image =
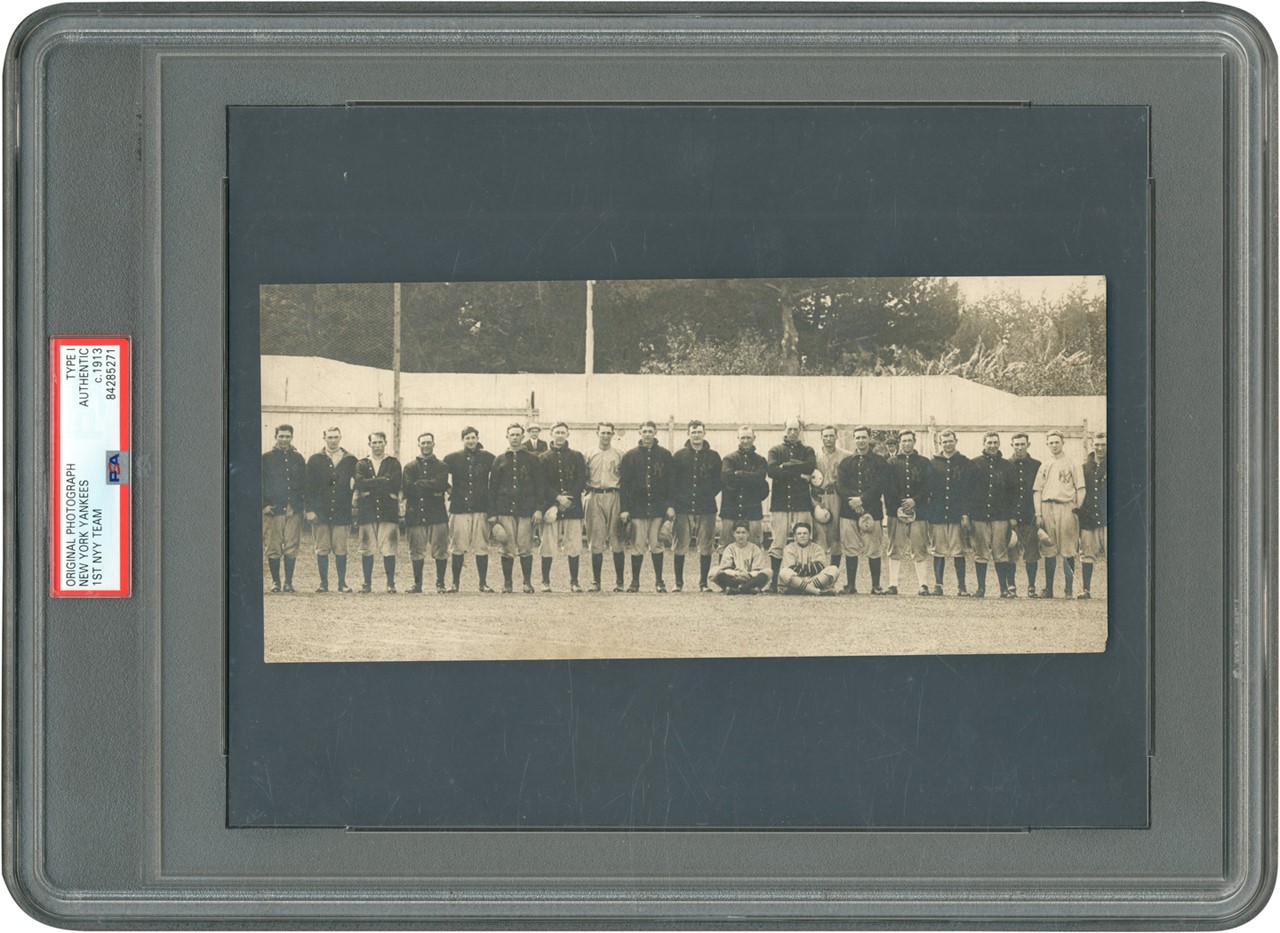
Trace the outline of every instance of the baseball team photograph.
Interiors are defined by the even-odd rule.
[[[262,288],[262,569],[266,661],[296,662],[1099,652],[1107,646],[1107,462],[1104,279],[1082,277],[717,280],[291,285]]]

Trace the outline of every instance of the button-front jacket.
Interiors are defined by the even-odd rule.
[[[363,458],[357,465],[355,480],[358,522],[363,525],[378,522],[399,522],[399,495],[402,483],[402,467],[395,457],[388,455],[375,467],[371,458]]]
[[[546,452],[549,448],[548,443],[544,440],[540,439],[536,442],[531,439],[527,439],[523,444],[523,448],[538,455]]]
[[[1008,463],[1018,488],[1018,496],[1013,518],[1020,522],[1033,523],[1036,518],[1033,491],[1035,478],[1041,466],[1041,462],[1029,456],[1021,458],[1013,457],[1009,458]]]
[[[810,483],[806,476],[812,473],[816,466],[816,455],[812,448],[798,441],[793,442],[785,441],[770,449],[768,456],[768,476],[772,481],[771,512],[809,512],[813,507]]]
[[[635,518],[662,518],[670,504],[670,490],[672,454],[656,442],[647,448],[641,443],[624,454],[620,467],[620,510],[628,513]]]
[[[446,455],[442,460],[448,471],[451,488],[449,511],[453,514],[486,513],[489,507],[489,479],[495,456],[480,445],[474,450],[463,449]]]
[[[543,468],[538,456],[522,447],[516,451],[508,450],[495,456],[490,474],[488,516],[503,516],[530,517],[537,511],[541,511],[545,501],[543,486]]]
[[[342,448],[336,464],[324,450],[310,456],[306,466],[306,511],[316,514],[316,523],[326,525],[349,525],[352,520],[352,497],[357,458]]]
[[[994,454],[985,452],[970,461],[967,507],[964,512],[974,521],[1004,521],[1015,517],[1018,501],[1019,488],[1007,461],[998,450]]]
[[[276,515],[284,515],[290,505],[299,513],[304,507],[306,463],[302,455],[293,446],[284,451],[274,447],[262,455],[263,508],[270,506]]]
[[[837,470],[837,491],[840,502],[840,517],[857,520],[860,516],[848,502],[850,497],[861,497],[862,508],[878,522],[884,518],[882,498],[888,471],[885,460],[869,449],[866,454],[852,453],[841,462]]]
[[[884,491],[884,501],[886,510],[890,517],[895,517],[903,499],[914,499],[918,518],[923,519],[927,513],[927,505],[929,500],[931,469],[927,458],[914,450],[909,454],[899,453],[888,461],[889,476]]]
[[[539,457],[543,468],[543,486],[546,500],[543,504],[543,510],[555,504],[558,496],[567,496],[573,501],[568,509],[558,509],[558,517],[566,519],[580,519],[584,518],[582,497],[587,480],[587,469],[585,457],[566,443],[563,447],[552,446]]]
[[[1079,514],[1079,524],[1082,529],[1093,529],[1106,526],[1108,520],[1107,499],[1108,480],[1107,475],[1107,462],[1105,457],[1100,460],[1091,451],[1083,465],[1085,481],[1085,498]]]
[[[928,521],[933,524],[959,524],[966,511],[965,491],[970,461],[966,456],[957,452],[950,459],[938,453],[931,459],[931,494]]]
[[[722,463],[722,485],[723,491],[720,513],[722,519],[752,521],[760,521],[763,517],[763,501],[769,494],[769,486],[767,478],[768,461],[752,447],[745,452],[739,448],[724,456]]]
[[[433,454],[426,457],[419,455],[404,467],[402,489],[406,505],[405,514],[405,526],[419,526],[447,523],[448,517],[445,502],[445,495],[449,488],[449,473],[446,465]]]
[[[695,450],[691,441],[686,440],[685,445],[673,455],[672,468],[672,500],[677,513],[684,515],[716,515],[716,497],[721,489],[722,458],[705,442],[700,450]]]

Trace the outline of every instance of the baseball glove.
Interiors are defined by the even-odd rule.
[[[492,526],[490,532],[491,539],[499,544],[507,544],[509,540],[509,536],[505,527],[500,523],[495,522]]]
[[[864,512],[858,520],[859,527],[864,533],[871,532],[876,526],[876,520],[870,513]]]
[[[543,520],[544,524],[554,524],[557,520],[559,516],[559,511],[557,505],[553,504],[543,513]]]
[[[1011,530],[1009,534],[1009,540],[1007,546],[1010,549],[1016,549],[1019,545],[1019,539],[1016,531]]]
[[[910,508],[904,506],[897,509],[897,520],[907,523],[916,521],[916,509]]]
[[[814,517],[817,522],[821,524],[829,524],[832,519],[832,515],[830,511],[819,503],[815,503],[813,510]]]
[[[814,469],[810,478],[810,484],[820,490],[824,485],[824,477],[822,473],[819,469]]]
[[[1052,538],[1045,529],[1041,528],[1037,530],[1037,536],[1039,543],[1042,547],[1051,547],[1053,543]]]
[[[665,548],[669,548],[673,546],[673,522],[670,520],[665,520],[660,524],[658,535],[660,544]]]

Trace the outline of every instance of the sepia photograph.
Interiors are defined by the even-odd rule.
[[[260,288],[265,661],[270,662],[802,656],[1100,652],[1107,642],[1106,295],[1103,277],[1066,276],[314,284]]]

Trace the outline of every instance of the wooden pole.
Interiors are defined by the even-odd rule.
[[[403,408],[400,386],[401,374],[401,282],[393,285],[393,444],[394,456],[400,460]]]
[[[594,280],[586,280],[586,314],[585,375],[592,375],[594,370],[594,325],[593,312]]]

